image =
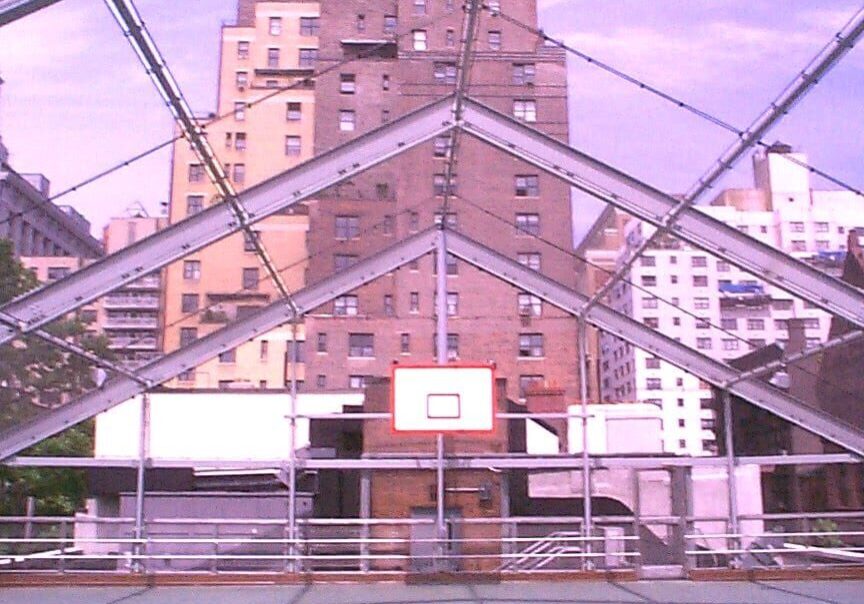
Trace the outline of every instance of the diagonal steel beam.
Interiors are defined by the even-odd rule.
[[[1,27],[30,14],[59,2],[61,0],[0,0],[0,27]]]
[[[765,382],[755,378],[736,380],[741,375],[740,371],[690,348],[605,305],[599,304],[585,312],[589,298],[563,285],[455,232],[450,232],[448,239],[448,248],[452,254],[480,269],[527,292],[534,294],[566,312],[576,315],[584,314],[585,320],[596,327],[655,355],[716,386],[727,387],[730,392],[788,421],[858,454],[864,454],[864,432],[823,411],[810,406],[774,388]]]
[[[17,331],[29,332],[119,287],[240,230],[237,220],[226,204],[217,204],[41,289],[24,295],[3,306],[0,310],[15,329],[0,325],[0,344],[8,342]],[[449,96],[404,116],[247,190],[239,196],[253,223],[313,196],[324,189],[363,171],[453,128],[451,116],[452,97]]]
[[[760,143],[763,136],[768,132],[847,54],[864,33],[864,10],[859,10],[850,22],[822,50],[769,105],[716,162],[691,188],[680,203],[664,216],[661,227],[644,240],[616,270],[591,299],[589,308],[605,297],[629,270],[635,262],[653,243],[656,239],[669,231],[669,227],[675,223],[680,214],[720,180],[752,146]]]
[[[591,195],[658,227],[663,226],[664,217],[679,205],[678,200],[551,137],[469,99],[465,105],[462,128],[476,137],[550,173]],[[801,262],[719,221],[692,207],[685,207],[680,213],[676,222],[670,225],[670,231],[682,239],[756,275],[763,279],[859,326],[864,326],[864,292]]]
[[[104,0],[120,27],[174,117],[176,122],[216,188],[221,199],[227,203],[280,295],[288,304],[292,304],[290,293],[256,231],[251,228],[248,213],[238,198],[237,193],[193,113],[179,86],[144,23],[132,0]]]
[[[110,408],[148,389],[171,379],[185,370],[196,366],[259,335],[296,318],[295,312],[281,301],[277,301],[241,321],[237,321],[204,337],[137,370],[135,379],[125,376],[119,376],[106,381],[102,387],[84,395],[73,401],[32,421],[0,434],[0,461],[37,442]],[[335,298],[351,291],[433,250],[437,240],[436,229],[429,229],[368,258],[320,282],[297,291],[293,297],[298,314],[306,313]]]

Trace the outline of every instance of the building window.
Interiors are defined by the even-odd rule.
[[[701,338],[697,338],[696,342],[697,344],[697,348],[701,350],[708,350],[712,349],[712,338],[703,337]]]
[[[816,250],[821,251],[825,251],[829,250],[830,246],[830,242],[827,240],[816,240],[815,244]]]
[[[239,163],[233,164],[233,181],[236,183],[241,184],[245,182],[245,164]]]
[[[299,102],[287,102],[286,105],[286,121],[300,121],[302,117],[302,104]]]
[[[433,156],[439,158],[446,158],[452,144],[450,135],[442,135],[436,137],[434,140],[434,147]]]
[[[645,365],[647,369],[660,369],[660,360],[656,357],[649,357],[645,359]]]
[[[294,135],[287,135],[285,138],[285,152],[286,156],[297,156],[301,155],[301,137]]]
[[[354,74],[340,74],[340,93],[345,94],[354,94],[356,91],[356,78]]]
[[[816,222],[814,226],[817,233],[828,233],[829,231],[829,223],[827,222]]]
[[[334,315],[339,316],[356,316],[358,313],[358,297],[355,295],[347,295],[338,297],[334,301]]]
[[[320,332],[317,334],[316,345],[316,351],[319,353],[326,353],[328,350],[328,338],[326,332]]]
[[[536,236],[538,236],[540,232],[540,225],[539,223],[540,219],[539,214],[533,213],[516,213],[516,227],[520,232]]]
[[[395,315],[395,312],[393,300],[393,296],[388,294],[383,296],[383,312],[386,317],[391,317]]]
[[[265,82],[265,87],[268,88],[278,88],[279,84],[278,80],[274,79],[267,79]],[[266,385],[266,381],[264,381],[265,383]]]
[[[413,0],[413,14],[418,15],[425,15],[427,11],[426,10],[426,0]]]
[[[250,42],[248,41],[238,41],[237,46],[237,60],[245,60],[249,58]]]
[[[347,269],[351,265],[357,260],[357,255],[339,254],[334,254],[334,270],[338,272]]]
[[[192,215],[197,213],[203,210],[204,196],[202,195],[189,195],[186,200],[187,202],[186,207],[187,215]]]
[[[337,215],[335,218],[335,237],[342,240],[349,239],[355,239],[359,237],[359,216],[349,216]]]
[[[518,310],[519,316],[541,316],[542,312],[542,300],[538,297],[534,295],[526,293],[520,293],[517,296]]]
[[[242,288],[245,290],[257,290],[259,282],[259,268],[242,268]]]
[[[305,341],[299,340],[295,342],[293,341],[287,341],[286,358],[287,362],[296,362],[301,363],[305,361],[304,353],[305,351]]]
[[[390,110],[388,109],[382,109],[381,112],[381,123],[388,123],[390,120]]]
[[[459,358],[459,335],[457,334],[447,333],[447,359],[451,360]],[[437,353],[438,349],[437,342],[437,334],[433,334],[433,354],[437,359]]]
[[[268,48],[267,53],[267,67],[271,69],[278,69],[280,61],[280,48]]]
[[[747,319],[747,330],[765,330],[765,323],[764,319]]]
[[[380,200],[386,200],[390,198],[390,189],[388,183],[376,183],[375,187],[376,191],[376,197]]]
[[[649,390],[658,390],[662,389],[662,383],[661,378],[646,378],[646,388]]]
[[[369,376],[361,375],[350,375],[348,385],[349,389],[362,389],[366,387],[367,381]]]
[[[705,297],[695,297],[694,300],[694,309],[708,309],[710,306],[710,302],[709,298]]]
[[[535,197],[539,196],[539,177],[536,175],[517,175],[515,178],[515,195],[518,197]]]
[[[805,226],[803,222],[790,222],[790,231],[794,233],[801,233],[805,232]]]
[[[419,313],[419,292],[410,292],[409,297],[409,312],[414,313]]]
[[[538,358],[544,356],[543,339],[543,334],[519,334],[519,345],[518,356],[524,358]]]
[[[282,21],[281,17],[269,17],[269,31],[270,35],[276,36],[281,35],[282,31]]]
[[[513,63],[512,82],[515,85],[524,85],[528,84],[530,85],[534,84],[536,71],[535,63]]]
[[[724,338],[722,341],[722,349],[725,351],[733,351],[739,349],[739,340],[731,338]]]
[[[791,240],[791,250],[795,252],[802,252],[806,251],[806,242],[802,240]]]
[[[640,266],[647,267],[652,267],[656,266],[656,258],[653,256],[640,256]]]
[[[299,23],[300,27],[300,35],[305,36],[317,36],[319,32],[319,17],[300,17]]]
[[[754,339],[748,339],[748,343],[751,348],[756,349],[761,348],[765,346],[767,342],[766,339],[756,338]]]
[[[451,28],[447,28],[445,35],[445,43],[447,48],[455,48],[455,31]]]
[[[448,292],[446,296],[447,316],[457,316],[459,309],[459,294],[454,292]]]
[[[326,387],[326,375],[322,374],[318,374],[316,377],[316,387],[320,389],[325,389]]]
[[[244,71],[236,71],[235,81],[236,87],[241,90],[245,89],[248,85],[248,72]]]
[[[389,75],[383,73],[381,82],[382,90],[386,91],[390,90],[390,79]]]
[[[655,329],[659,328],[659,318],[655,317],[645,317],[642,322],[647,326]]]
[[[694,275],[692,279],[693,279],[693,287],[708,287],[708,277],[704,275]]]
[[[458,275],[459,270],[458,266],[458,259],[452,254],[448,252],[445,258],[446,274],[449,275]],[[437,274],[437,253],[433,253],[433,274]]]
[[[427,32],[424,30],[413,30],[412,33],[413,49],[416,51],[427,51]]]
[[[199,280],[201,275],[201,262],[196,260],[191,260],[189,261],[184,261],[183,266],[183,278],[186,280]]]
[[[717,272],[728,272],[732,269],[729,263],[724,261],[717,261]]]
[[[436,196],[455,195],[456,191],[456,175],[451,173],[449,187],[446,186],[446,174],[434,174],[433,179],[433,191]]]
[[[392,235],[394,231],[395,220],[393,215],[385,215],[383,220],[381,224],[382,228],[383,235]]]
[[[515,100],[513,104],[513,116],[518,120],[526,122],[537,122],[537,109],[535,100]]]
[[[198,183],[203,182],[205,173],[204,166],[201,164],[189,164],[188,173],[188,183]]]
[[[705,318],[698,317],[696,318],[695,327],[697,329],[709,329],[711,326],[709,319]]]
[[[247,147],[247,137],[246,133],[242,132],[237,132],[235,136],[235,140],[234,144],[235,150],[240,151],[245,151]]]
[[[355,112],[352,110],[339,110],[339,127],[340,131],[355,131]]]
[[[353,333],[349,335],[349,357],[374,357],[374,334],[361,334]]]
[[[392,15],[385,15],[383,22],[383,34],[395,34],[397,29],[398,21],[396,16]]]
[[[529,252],[525,253],[517,253],[517,261],[524,266],[532,270],[540,272],[541,268],[541,254],[534,252]]]
[[[221,352],[218,356],[219,363],[236,363],[236,349],[232,349]]]
[[[198,311],[199,305],[199,294],[192,294],[184,293],[181,297],[181,312],[186,313],[193,313]]]
[[[653,275],[641,275],[641,282],[642,286],[652,287],[657,285],[657,277]]]
[[[721,318],[721,329],[726,330],[737,330],[737,318]]]
[[[458,225],[457,215],[455,212],[446,212],[446,227],[456,229]],[[436,212],[434,216],[434,222],[436,226],[441,224],[442,220],[442,215],[440,212]]]
[[[805,329],[820,329],[820,323],[819,318],[805,318],[803,321]]]
[[[456,64],[451,62],[435,62],[433,68],[433,74],[436,84],[455,84],[457,79],[457,71]]]
[[[658,308],[658,298],[651,296],[642,296],[642,302],[641,307],[644,309],[654,309]]]
[[[793,306],[793,301],[788,299],[776,299],[772,301],[772,308],[775,310],[791,310]]]
[[[409,232],[415,232],[419,230],[419,214],[413,211],[409,213]]]
[[[356,20],[356,28],[358,32],[364,32],[366,29],[366,20],[364,14],[358,14]]]
[[[490,50],[495,51],[501,50],[501,31],[497,30],[492,30],[488,32],[488,45]]]
[[[197,328],[193,327],[182,327],[180,330],[180,346],[184,347],[189,345],[198,339]]]
[[[500,0],[488,0],[486,4],[489,10],[494,13],[500,12]]]
[[[707,267],[707,257],[703,256],[692,256],[691,259],[691,266],[695,268],[702,268]]]
[[[261,340],[259,346],[259,361],[265,361],[268,359],[269,351],[269,342],[266,340]]]
[[[299,49],[298,66],[301,68],[305,68],[309,69],[314,68],[317,61],[318,49],[310,48]]]
[[[403,354],[410,354],[410,333],[401,333],[400,336],[400,352]]]
[[[538,388],[542,388],[544,381],[544,375],[530,374],[532,375],[519,375],[519,396],[523,399],[533,391]]]

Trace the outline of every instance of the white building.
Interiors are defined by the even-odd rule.
[[[731,359],[770,343],[785,344],[788,339],[787,320],[802,318],[808,343],[816,344],[826,339],[830,325],[830,315],[801,300],[675,238],[661,237],[633,266],[626,283],[619,283],[611,292],[612,306],[675,339],[716,359]],[[724,191],[703,211],[769,245],[830,272],[840,269],[845,252],[847,231],[864,223],[864,199],[852,192],[811,190],[805,156],[779,144],[766,153],[754,155],[755,189],[736,189]],[[710,407],[712,393],[707,383],[613,337],[603,335],[600,344],[600,393],[603,402],[649,402],[662,408],[665,452],[698,455],[715,452],[714,419]],[[631,221],[618,257],[621,262],[654,230],[652,226]]]

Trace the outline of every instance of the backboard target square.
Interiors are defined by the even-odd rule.
[[[429,365],[417,366],[393,365],[391,380],[391,408],[393,416],[393,429],[397,432],[487,432],[494,429],[494,367],[490,365]]]

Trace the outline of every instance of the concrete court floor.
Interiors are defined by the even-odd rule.
[[[864,604],[864,581],[788,581],[720,582],[653,581],[619,583],[581,582],[542,582],[458,585],[406,585],[399,583],[290,585],[284,586],[187,587],[0,588],[0,604],[300,604],[517,604],[521,603],[556,604]]]

